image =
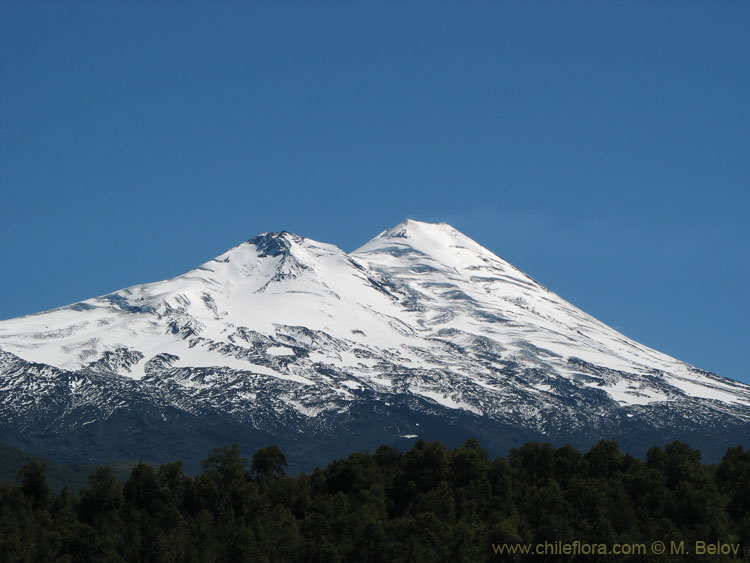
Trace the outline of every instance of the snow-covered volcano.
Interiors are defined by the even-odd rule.
[[[633,341],[567,302],[516,268],[450,226],[409,221],[385,231],[353,253],[285,232],[261,234],[180,277],[133,287],[50,311],[0,322],[0,440],[69,457],[96,458],[101,454],[159,458],[181,455],[218,440],[264,445],[272,441],[285,445],[301,467],[332,454],[416,436],[449,440],[476,435],[502,449],[530,437],[583,442],[602,436],[621,436],[636,449],[641,440],[681,437],[716,444],[750,429],[750,387],[689,365]],[[102,439],[118,447],[102,447]]]

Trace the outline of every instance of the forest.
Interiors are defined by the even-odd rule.
[[[194,477],[185,473],[180,462],[155,466],[137,463],[123,484],[108,466],[94,470],[81,492],[54,491],[48,483],[43,462],[29,461],[18,473],[17,484],[0,485],[0,560],[7,562],[328,562],[627,561],[750,561],[750,483],[750,451],[733,446],[716,465],[702,464],[700,452],[679,441],[650,449],[644,461],[623,453],[615,441],[601,441],[584,454],[569,446],[529,443],[493,460],[475,439],[452,450],[440,443],[419,441],[406,453],[383,445],[374,452],[359,452],[297,477],[285,474],[286,458],[276,445],[257,450],[248,461],[236,445],[217,448],[202,462],[202,472]],[[649,551],[619,555],[562,550],[562,543],[647,546]],[[516,546],[548,546],[543,552],[523,553]],[[655,541],[664,542],[665,552],[657,554],[653,547]],[[703,555],[694,549],[698,544],[705,546]]]

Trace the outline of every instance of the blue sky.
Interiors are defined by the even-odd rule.
[[[315,3],[41,3],[1,1],[0,18],[0,319],[53,308],[131,285],[176,276],[260,232],[284,229],[351,250],[406,218],[449,222],[578,306],[639,341],[709,370],[750,383],[746,359],[749,332],[750,84],[750,4],[743,2],[681,2]]]

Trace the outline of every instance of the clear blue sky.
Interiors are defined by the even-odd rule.
[[[351,250],[407,217],[450,223],[583,309],[639,341],[709,370],[750,383],[747,365],[750,261],[750,2],[467,2],[301,3],[0,2],[0,319],[33,313],[136,284],[178,275],[260,232],[284,229]]]

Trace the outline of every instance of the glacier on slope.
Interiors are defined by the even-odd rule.
[[[184,452],[165,446],[167,439],[179,442],[180,428],[191,428],[193,443],[210,443],[210,436],[253,444],[276,440],[297,452],[301,466],[311,465],[310,448],[333,453],[336,447],[362,448],[404,436],[443,437],[444,432],[491,437],[498,432],[514,439],[496,438],[500,449],[527,438],[579,441],[621,434],[633,439],[684,437],[743,434],[750,420],[750,387],[699,369],[633,341],[570,304],[516,268],[450,226],[410,220],[385,231],[352,253],[286,232],[259,235],[191,271],[170,280],[135,286],[51,311],[0,322],[1,439],[32,448],[49,450],[49,436],[64,433],[70,450],[91,458],[79,435],[97,445],[95,429],[111,428],[120,436],[142,436],[121,453],[133,456],[147,426],[163,438],[148,454]]]

